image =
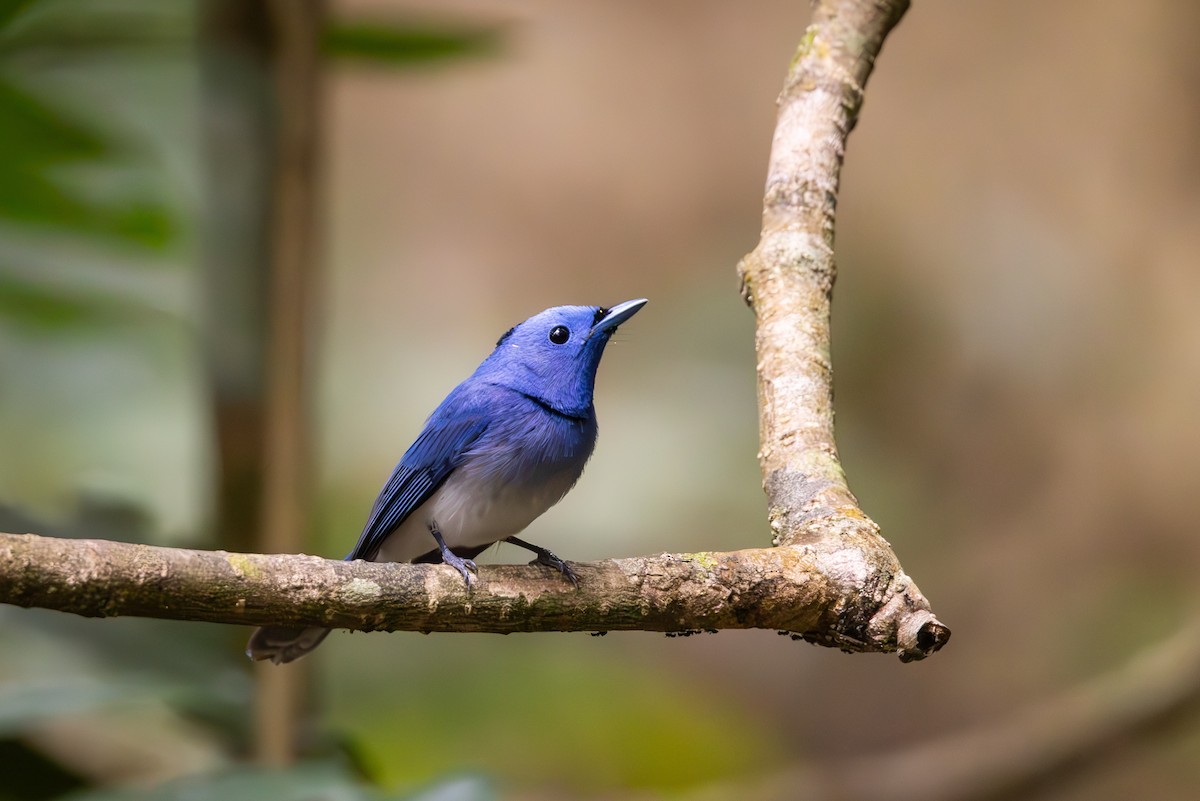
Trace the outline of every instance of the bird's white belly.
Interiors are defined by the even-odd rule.
[[[430,532],[430,525],[435,522],[449,548],[486,546],[518,533],[558,501],[573,485],[577,476],[569,473],[547,476],[521,484],[501,483],[469,470],[458,470],[424,504],[413,512],[384,542],[375,557],[375,561],[407,562],[438,547]]]

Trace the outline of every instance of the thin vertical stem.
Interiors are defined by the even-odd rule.
[[[316,227],[319,83],[319,40],[325,13],[324,0],[270,0],[267,9],[275,40],[274,74],[276,91],[275,168],[272,185],[270,231],[269,328],[266,355],[266,391],[261,546],[265,552],[301,552],[309,524],[308,490],[311,477],[311,384],[309,377],[311,303],[318,251]],[[284,764],[292,760],[295,739],[306,704],[305,667],[295,666],[286,670],[259,669],[255,737],[260,759],[267,764]]]

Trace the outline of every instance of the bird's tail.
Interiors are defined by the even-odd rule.
[[[312,627],[267,626],[256,629],[249,640],[246,651],[247,656],[254,661],[269,660],[276,664],[281,664],[293,661],[315,649],[331,631],[331,629]]]

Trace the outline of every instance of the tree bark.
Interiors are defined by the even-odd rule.
[[[554,571],[538,566],[482,566],[473,590],[468,592],[460,574],[449,566],[335,561],[307,555],[259,555],[160,547],[103,540],[64,540],[28,534],[0,534],[0,603],[41,607],[92,617],[126,615],[252,625],[271,623],[366,630],[453,631],[491,632],[640,630],[689,633],[721,628],[763,628],[789,631],[817,642],[836,644],[848,651],[896,651],[909,660],[926,656],[930,646],[893,606],[882,608],[859,639],[842,635],[847,599],[859,591],[857,567],[838,553],[803,545],[722,553],[667,554],[573,565],[581,578],[577,589]]]
[[[936,651],[951,633],[931,612],[929,603],[905,572],[877,526],[862,510],[846,482],[834,440],[830,310],[835,275],[834,222],[840,171],[848,138],[862,103],[865,84],[884,40],[908,8],[908,0],[829,0],[815,4],[814,15],[793,60],[782,92],[766,182],[760,243],[739,264],[743,296],[756,314],[756,346],[761,448],[759,458],[769,505],[768,517],[776,546],[807,545],[847,560],[859,575],[860,593],[845,607],[845,624],[834,635],[871,638],[870,619],[891,604],[904,609],[903,642],[924,642],[923,652]]]

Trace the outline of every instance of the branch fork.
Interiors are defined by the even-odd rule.
[[[721,553],[666,554],[573,565],[581,580],[577,589],[556,573],[539,566],[486,566],[470,592],[450,566],[343,562],[302,555],[267,555],[185,550],[107,541],[54,539],[32,535],[0,534],[0,602],[57,609],[87,616],[131,615],[255,625],[282,624],[375,630],[510,632],[641,630],[681,633],[728,628],[767,628],[848,651],[896,652],[906,662],[936,653],[950,635],[850,491],[838,459],[833,430],[829,313],[834,278],[833,230],[838,178],[847,139],[862,101],[863,88],[884,38],[909,6],[907,0],[828,0],[818,3],[781,94],[765,192],[762,240],[739,264],[743,295],[755,313],[762,474],[774,547]]]

